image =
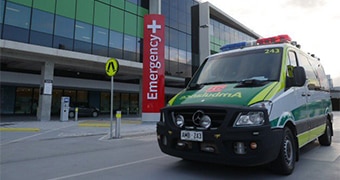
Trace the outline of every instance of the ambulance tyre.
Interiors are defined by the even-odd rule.
[[[290,175],[293,171],[295,166],[296,156],[297,151],[296,150],[296,145],[294,137],[292,131],[287,127],[285,127],[284,130],[283,138],[279,154],[276,160],[273,161],[270,167],[271,167],[273,171],[279,174],[286,175]]]
[[[323,135],[318,138],[318,140],[320,144],[320,145],[325,146],[330,146],[332,141],[332,132],[331,128],[332,128],[328,120],[327,120],[325,132]]]

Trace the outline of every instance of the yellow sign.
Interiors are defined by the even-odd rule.
[[[122,111],[117,111],[116,114],[116,118],[121,118],[122,117],[121,112]]]
[[[109,76],[113,76],[117,73],[119,69],[119,65],[118,61],[114,58],[112,58],[107,61],[105,71],[106,69],[106,74]]]

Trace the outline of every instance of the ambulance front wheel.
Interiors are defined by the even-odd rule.
[[[297,151],[296,150],[296,146],[295,139],[292,132],[287,126],[284,130],[283,138],[280,149],[280,152],[276,160],[272,162],[272,170],[280,174],[287,175],[291,174],[293,171],[295,166],[296,156]]]

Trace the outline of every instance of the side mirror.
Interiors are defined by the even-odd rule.
[[[293,82],[294,80],[293,86],[303,86],[305,83],[307,79],[306,80],[306,75],[305,71],[303,67],[294,67],[293,72],[293,80],[294,78]]]
[[[185,85],[184,83],[185,87],[186,87],[189,83],[191,79],[192,78],[186,77],[185,80]]]

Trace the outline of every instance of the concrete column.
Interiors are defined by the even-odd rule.
[[[142,78],[143,77],[139,78],[139,105],[138,103],[139,110],[138,114],[141,115],[142,113],[142,108],[143,94],[142,95],[143,91],[142,93],[143,89],[143,82]]]
[[[41,80],[40,87],[39,102],[37,112],[37,119],[41,121],[50,121],[51,119],[51,115],[52,95],[53,82],[54,70],[54,62],[51,62],[47,61],[42,65],[41,72]]]
[[[150,0],[149,3],[149,13],[152,14],[161,14],[161,0]]]
[[[210,27],[210,9],[209,2],[207,2],[199,4],[199,49],[200,55],[199,53],[200,61],[200,65],[202,64],[206,57],[210,55],[210,38],[209,29],[213,27]]]

